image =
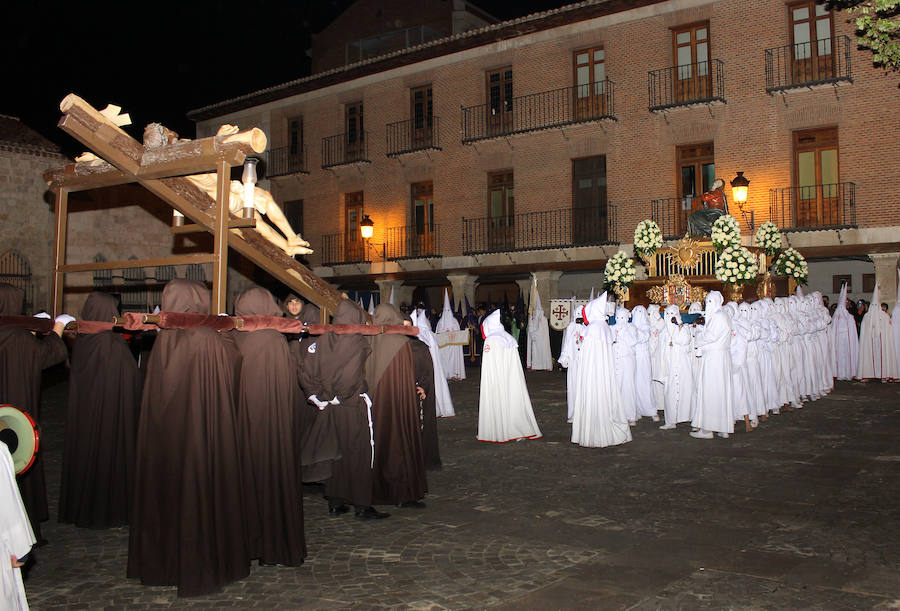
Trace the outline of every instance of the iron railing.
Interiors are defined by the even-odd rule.
[[[265,174],[268,178],[291,175],[301,173],[308,174],[307,163],[307,157],[305,149],[291,151],[291,147],[286,146],[270,149],[267,153],[265,159]]]
[[[328,137],[322,139],[322,169],[352,163],[370,163],[367,144],[369,137],[369,132],[362,131],[357,133],[355,138],[351,139],[345,134],[340,134]]]
[[[386,259],[392,260],[414,258],[437,257],[442,256],[440,250],[440,227],[436,223],[431,225],[391,227],[386,230],[386,238],[384,255]]]
[[[413,120],[395,122],[386,125],[386,156],[392,157],[417,151],[432,149],[440,150],[439,133],[439,117],[434,116],[426,118],[418,128]]]
[[[798,87],[804,87],[841,81],[852,81],[851,72],[851,49],[849,37],[840,36],[784,46],[765,50],[766,74],[766,89],[767,93]]]
[[[650,71],[648,79],[649,111],[656,111],[679,106],[716,101],[725,102],[724,73],[724,63],[720,60],[711,60]]]
[[[347,234],[343,233],[322,235],[322,247],[320,252],[322,259],[322,265],[326,266],[350,263],[364,263],[370,261],[367,246],[361,237],[357,237],[354,241],[350,241]]]
[[[492,105],[486,104],[462,108],[462,142],[465,143],[508,135],[604,119],[615,119],[614,96],[614,83],[608,79],[597,83],[568,87],[515,97],[507,104]]]
[[[651,218],[660,227],[664,240],[680,238],[686,233],[686,217],[691,211],[691,199],[677,198],[660,198],[651,200]]]
[[[469,219],[463,217],[464,254],[473,254],[609,244],[617,243],[616,219],[617,207],[609,203],[605,208],[569,208],[496,217],[488,217]]]
[[[855,182],[837,183],[775,189],[770,189],[770,220],[782,229],[833,228],[856,227]]]

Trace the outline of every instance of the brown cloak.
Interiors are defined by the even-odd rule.
[[[417,339],[413,339],[409,342],[412,349],[416,384],[424,390],[427,398],[418,401],[422,435],[424,462],[427,470],[440,470],[442,466],[440,455],[438,438],[433,363],[428,345]]]
[[[230,337],[207,328],[160,331],[149,359],[139,423],[136,462],[135,495],[130,536],[128,577],[138,577],[145,585],[177,585],[180,596],[200,595],[212,592],[249,574],[248,541],[255,540],[254,526],[246,520],[235,414],[236,390],[240,374],[241,356]],[[162,310],[209,313],[209,292],[201,283],[177,278],[166,285],[162,297]]]
[[[367,362],[366,375],[372,397],[375,440],[375,463],[373,477],[373,502],[378,503],[400,504],[421,500],[427,491],[418,403],[416,394],[413,355],[409,337],[400,335],[380,335],[371,337],[372,353]],[[402,324],[402,315],[397,308],[389,304],[381,304],[376,308],[373,320],[374,325],[391,324]]]
[[[81,335],[76,338],[72,353],[58,522],[72,523],[80,527],[103,528],[128,524],[132,499],[137,423],[141,399],[141,375],[128,345],[121,335],[113,331]],[[111,295],[96,292],[89,295],[82,311],[82,320],[109,322],[118,314],[117,300]]]
[[[340,403],[320,410],[314,406],[316,413],[314,426],[306,437],[310,444],[321,443],[330,446],[328,430],[332,430],[337,442],[338,456],[330,460],[331,476],[325,482],[325,495],[331,499],[344,501],[364,508],[372,505],[372,450],[370,432],[370,413],[361,394],[368,391],[365,375],[365,365],[370,353],[370,344],[362,335],[337,335],[329,331],[310,342],[300,367],[301,383],[306,398],[315,394],[321,401],[328,401],[336,397]],[[333,317],[333,324],[364,324],[366,314],[354,303],[345,299],[338,306]],[[304,449],[304,454],[318,457],[329,454],[330,447]]]
[[[40,405],[41,373],[43,369],[65,361],[68,355],[65,345],[54,332],[43,336],[37,336],[20,327],[1,327],[0,332],[0,404],[10,404],[29,414],[40,427]],[[40,450],[33,464],[26,473],[16,478],[35,536],[41,540],[40,523],[48,519],[48,508],[42,454]],[[0,284],[0,315],[21,315],[24,298],[24,292],[7,284]]]
[[[302,489],[295,437],[295,409],[300,391],[295,370],[286,339],[277,330],[265,329],[249,332],[231,331],[233,338],[243,358],[238,405],[244,461],[250,468],[256,503],[246,503],[246,519],[257,522],[260,538],[253,552],[262,562],[292,566],[300,565],[306,555],[303,520]],[[277,316],[281,313],[270,292],[261,288],[253,288],[239,295],[235,302],[235,316],[258,315]],[[248,486],[245,493],[252,494]]]

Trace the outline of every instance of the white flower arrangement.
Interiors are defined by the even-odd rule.
[[[608,260],[604,271],[605,277],[605,284],[610,287],[626,287],[634,282],[636,275],[634,260],[621,250]]]
[[[799,252],[792,248],[789,248],[781,254],[776,261],[775,266],[777,275],[791,277],[801,284],[805,284],[808,277],[808,265],[805,259]]]
[[[760,225],[755,235],[754,244],[757,247],[762,248],[767,255],[772,256],[778,253],[781,249],[781,233],[778,227],[773,223],[768,221]]]
[[[711,236],[712,244],[716,251],[720,252],[732,246],[739,246],[741,241],[740,227],[738,222],[732,215],[723,215],[716,220],[711,231]]]
[[[647,219],[640,222],[636,227],[634,234],[634,250],[636,255],[643,257],[651,257],[663,243],[662,233],[657,223],[649,219]]]
[[[755,281],[759,272],[758,262],[754,254],[744,247],[738,245],[725,248],[717,259],[715,267],[715,278],[723,283],[738,284],[747,284]]]

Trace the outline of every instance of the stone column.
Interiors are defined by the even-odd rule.
[[[527,309],[530,293],[532,280],[529,276],[528,278],[515,280],[515,281],[519,288],[519,290],[526,307]]]
[[[891,253],[877,253],[868,255],[875,265],[875,280],[880,289],[880,300],[888,304],[889,308],[889,313],[893,311],[897,296],[898,278],[897,266],[900,259],[900,253],[895,252]],[[876,306],[880,307],[880,304],[870,304],[874,307]]]
[[[549,316],[550,308],[550,300],[558,297],[558,284],[563,272],[559,271],[539,271],[532,274],[537,280],[537,287],[541,301],[541,306],[545,314]]]
[[[461,303],[463,315],[466,316],[465,305],[465,298],[468,298],[469,303],[474,309],[475,305],[475,284],[478,277],[468,274],[448,274],[447,278],[452,287],[452,303],[455,313]]]

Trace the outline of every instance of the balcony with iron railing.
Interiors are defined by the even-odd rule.
[[[307,157],[305,149],[298,149],[294,147],[286,146],[271,149],[266,153],[265,160],[265,173],[266,177],[271,178],[296,174],[309,174],[306,163]]]
[[[617,243],[616,220],[617,207],[612,204],[605,207],[587,208],[569,208],[504,216],[463,219],[463,247],[465,255],[499,252],[506,252],[582,246],[593,246]]]
[[[648,78],[649,111],[657,111],[675,107],[697,104],[706,104],[716,101],[725,103],[724,78],[724,63],[720,60],[711,60],[650,71]]]
[[[433,116],[420,121],[410,120],[386,124],[386,156],[392,157],[424,150],[440,150],[439,129],[439,117]]]
[[[521,133],[607,119],[615,120],[614,95],[614,83],[608,79],[594,84],[573,86],[515,97],[506,102],[480,105],[462,108],[462,142],[466,143]]]
[[[369,133],[364,131],[350,136],[346,134],[340,134],[328,137],[322,138],[322,168],[325,169],[338,166],[359,163],[370,163],[367,144],[369,139]]]
[[[417,225],[394,227],[386,229],[384,257],[389,260],[408,259],[434,257],[441,257],[440,246],[440,226],[436,224]]]
[[[367,245],[360,235],[351,236],[345,233],[322,235],[322,247],[320,253],[323,267],[343,264],[366,263],[370,261]]]
[[[664,240],[678,239],[686,233],[686,220],[691,211],[693,198],[685,198],[675,197],[673,198],[660,198],[651,200],[651,218],[660,228]]]
[[[770,220],[784,230],[809,230],[857,227],[855,193],[855,183],[849,182],[770,189]]]
[[[851,46],[848,36],[833,37],[789,45],[765,50],[766,88],[767,93],[801,87],[809,87],[820,84],[835,83],[841,81],[852,82],[851,71]]]

